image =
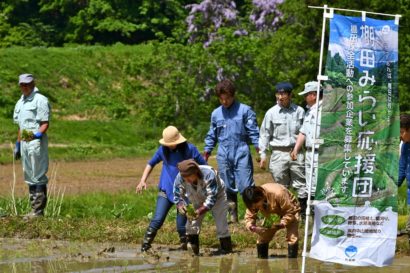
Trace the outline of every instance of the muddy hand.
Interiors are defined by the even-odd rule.
[[[267,230],[266,228],[255,226],[251,226],[250,229],[250,231],[255,233],[257,234],[261,234],[266,232]]]

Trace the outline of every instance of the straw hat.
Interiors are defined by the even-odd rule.
[[[160,145],[169,146],[177,145],[186,141],[186,139],[181,135],[176,127],[172,126],[167,126],[163,131],[163,138],[159,140]]]

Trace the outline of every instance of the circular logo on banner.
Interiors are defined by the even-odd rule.
[[[352,258],[353,257],[357,254],[358,250],[357,247],[356,247],[352,245],[348,246],[345,250],[345,254],[348,258]]]

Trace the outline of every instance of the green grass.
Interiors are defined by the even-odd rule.
[[[49,154],[50,160],[65,161],[120,158],[135,157],[150,155],[157,149],[159,145],[158,141],[162,136],[163,127],[142,125],[130,120],[104,120],[100,121],[96,120],[77,121],[57,120],[52,120],[48,131],[49,145]],[[17,125],[13,124],[11,119],[0,118],[1,129],[0,136],[0,144],[12,144],[13,147],[17,137]],[[12,163],[12,148],[8,145],[0,146],[0,164],[8,163]],[[182,132],[189,141],[199,144],[198,148],[202,147],[203,141],[201,135],[193,130]],[[205,135],[206,129],[202,128],[201,132]]]
[[[152,154],[159,146],[158,142],[162,135],[163,128],[153,124],[151,126],[143,125],[131,120],[88,120],[80,121],[52,120],[48,131],[49,145],[49,156],[51,160],[65,161],[120,158],[146,156]],[[17,133],[18,127],[13,123],[12,119],[0,118],[0,144],[7,144],[4,146],[0,146],[0,164],[8,163],[12,163],[12,148],[17,138]],[[201,150],[203,146],[203,136],[206,134],[209,124],[200,124],[197,129],[189,128],[180,131],[186,138],[197,146]]]

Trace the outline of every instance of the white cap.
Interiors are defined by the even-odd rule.
[[[31,83],[34,79],[33,75],[31,74],[21,74],[19,77],[19,84],[26,83]]]
[[[319,83],[315,81],[311,81],[307,83],[306,82],[304,90],[302,92],[298,93],[298,95],[302,95],[306,94],[310,92],[317,91],[318,84]]]

